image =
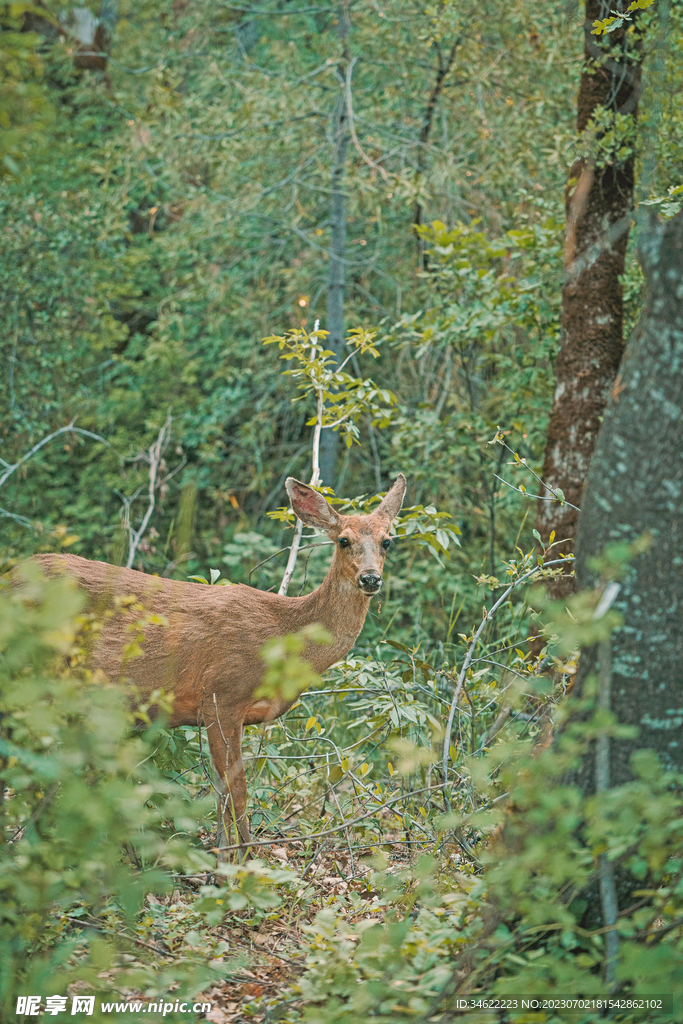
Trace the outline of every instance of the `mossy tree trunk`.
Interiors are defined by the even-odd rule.
[[[653,749],[667,768],[683,768],[683,559],[683,212],[671,221],[653,225],[640,237],[639,254],[649,289],[648,304],[627,348],[616,387],[601,428],[586,485],[577,538],[577,580],[579,589],[595,585],[592,559],[616,542],[631,543],[646,534],[652,539],[649,548],[632,559],[615,604],[624,622],[613,634],[611,644],[611,709],[620,723],[638,727],[637,738],[610,740],[609,784],[615,786],[631,777],[630,758],[635,749]],[[588,676],[600,671],[598,647],[581,652],[577,683],[580,693]],[[594,767],[590,756],[582,766],[577,780],[585,792],[593,792]]]
[[[566,192],[565,278],[562,301],[561,341],[556,370],[557,382],[549,425],[542,474],[543,480],[554,489],[561,489],[569,502],[579,507],[605,404],[616,379],[623,351],[623,293],[621,284],[633,202],[634,174],[633,148],[625,158],[598,151],[601,132],[597,133],[598,153],[581,157],[572,165]],[[635,116],[641,89],[640,50],[637,34],[627,26],[599,39],[592,34],[593,21],[609,16],[611,4],[603,0],[586,0],[584,62],[578,97],[577,128],[581,135],[601,109],[609,113],[611,122],[617,114]],[[553,529],[558,539],[567,541],[559,550],[566,553],[573,551],[578,512],[566,505],[540,501],[536,526],[545,541]],[[573,580],[564,576],[548,584],[554,597],[564,596],[573,590]]]

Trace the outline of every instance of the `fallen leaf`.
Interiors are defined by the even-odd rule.
[[[206,1013],[205,1020],[211,1022],[214,1024],[227,1024],[229,1018],[226,1012],[219,1006],[214,1007]],[[234,1009],[237,1004],[233,1004]]]

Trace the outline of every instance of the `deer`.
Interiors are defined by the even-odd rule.
[[[244,725],[269,723],[283,715],[298,698],[260,697],[256,694],[267,666],[259,653],[269,640],[298,632],[307,626],[320,625],[325,629],[329,642],[308,641],[302,655],[319,676],[348,654],[363,627],[371,599],[380,592],[392,524],[401,509],[407,480],[401,473],[372,514],[339,514],[320,492],[290,476],[285,483],[292,510],[304,525],[324,532],[335,545],[330,567],[320,587],[301,597],[283,596],[244,585],[212,586],[174,580],[65,553],[38,554],[32,557],[49,576],[66,574],[74,578],[96,608],[102,609],[119,597],[134,595],[153,615],[153,623],[145,626],[141,655],[125,660],[125,650],[131,638],[124,616],[113,614],[105,617],[91,654],[92,666],[110,680],[130,683],[137,698],[154,703],[155,691],[163,690],[172,703],[167,726],[197,725],[205,727],[215,779],[218,809],[216,849],[223,860],[231,824],[236,824],[239,850],[248,851],[251,838],[247,812],[248,794],[241,748]]]

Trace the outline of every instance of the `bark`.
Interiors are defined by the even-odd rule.
[[[104,49],[109,53],[118,17],[119,0],[102,0],[99,19],[100,25],[103,31],[104,39]]]
[[[648,305],[630,342],[620,374],[620,384],[607,411],[589,473],[577,538],[577,579],[580,588],[593,584],[590,560],[614,542],[631,542],[646,533],[653,539],[650,548],[633,559],[615,604],[623,616],[623,625],[613,633],[611,648],[611,708],[620,723],[639,727],[637,739],[611,739],[609,775],[612,786],[631,778],[630,757],[635,749],[653,749],[667,767],[683,769],[683,698],[680,667],[683,662],[683,514],[683,452],[680,445],[683,422],[683,213],[670,221],[653,225],[640,241],[639,254],[649,287]],[[576,685],[580,686],[599,666],[599,651],[595,648],[582,652]],[[578,779],[585,792],[592,792],[593,768],[588,757]]]
[[[569,502],[580,507],[584,486],[606,402],[615,383],[623,351],[623,294],[619,278],[623,271],[633,202],[634,154],[624,160],[604,163],[586,158],[578,159],[572,167],[566,193],[565,281],[563,286],[560,349],[557,361],[557,382],[548,429],[542,477],[554,489],[560,488]],[[609,15],[610,3],[605,0],[586,0],[585,61],[579,88],[577,127],[582,134],[599,106],[621,114],[636,114],[641,87],[640,49],[636,33],[628,33],[628,26],[599,40],[591,34],[592,22]],[[545,501],[538,503],[537,528],[545,541],[553,529],[558,539],[566,541],[559,551],[569,553],[573,550],[578,513],[567,506]],[[573,578],[561,578],[548,585],[553,596],[562,597],[574,590]]]
[[[679,670],[683,659],[683,573],[683,523],[680,510],[683,491],[683,455],[680,444],[683,401],[683,214],[662,225],[654,221],[639,242],[639,254],[649,289],[648,304],[628,346],[616,387],[602,426],[588,476],[577,536],[577,584],[582,589],[596,584],[591,562],[613,543],[630,543],[646,534],[652,538],[649,549],[633,558],[615,604],[624,621],[608,641],[582,651],[575,684],[580,694],[591,675],[609,690],[609,707],[620,724],[637,727],[636,738],[611,738],[601,766],[599,744],[590,748],[571,780],[588,796],[596,792],[598,775],[603,774],[603,789],[624,783],[633,777],[630,760],[636,749],[654,749],[664,766],[680,771],[683,766],[683,702]],[[616,907],[629,906],[646,883],[617,864],[611,869]],[[606,920],[605,900],[600,910],[597,881],[585,894],[586,908],[582,926],[597,928]]]
[[[77,7],[63,13],[59,21],[41,15],[39,6],[25,11],[22,17],[22,32],[32,31],[43,35],[48,43],[52,44],[59,38],[66,35],[70,43],[76,50],[73,58],[74,68],[81,70],[106,70],[107,63],[118,16],[119,0],[102,0],[99,17],[95,16],[87,7]]]
[[[118,15],[118,0],[103,0],[99,18],[95,16],[85,7],[76,8],[70,13],[69,28],[72,35],[79,45],[74,57],[74,68],[81,70],[106,71],[112,38]]]
[[[332,174],[331,231],[327,292],[327,319],[324,326],[329,333],[325,344],[340,358],[343,352],[347,211],[347,196],[344,186],[344,178],[349,137],[348,119],[345,93],[341,91],[335,107]],[[321,482],[327,486],[334,487],[339,438],[338,432],[327,429],[322,432],[320,451],[320,464]],[[349,57],[348,40],[350,26],[348,12],[348,3],[340,3],[339,24],[339,35],[342,42],[342,63],[339,70],[343,81]]]

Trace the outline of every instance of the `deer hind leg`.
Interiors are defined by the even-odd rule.
[[[215,721],[207,727],[210,751],[216,777],[217,799],[217,847],[228,845],[227,839],[231,836],[233,822],[236,826],[239,840],[246,848],[250,840],[247,813],[247,789],[241,750],[242,725],[227,731],[221,730],[219,721]],[[218,854],[220,859],[227,859],[227,853]]]

